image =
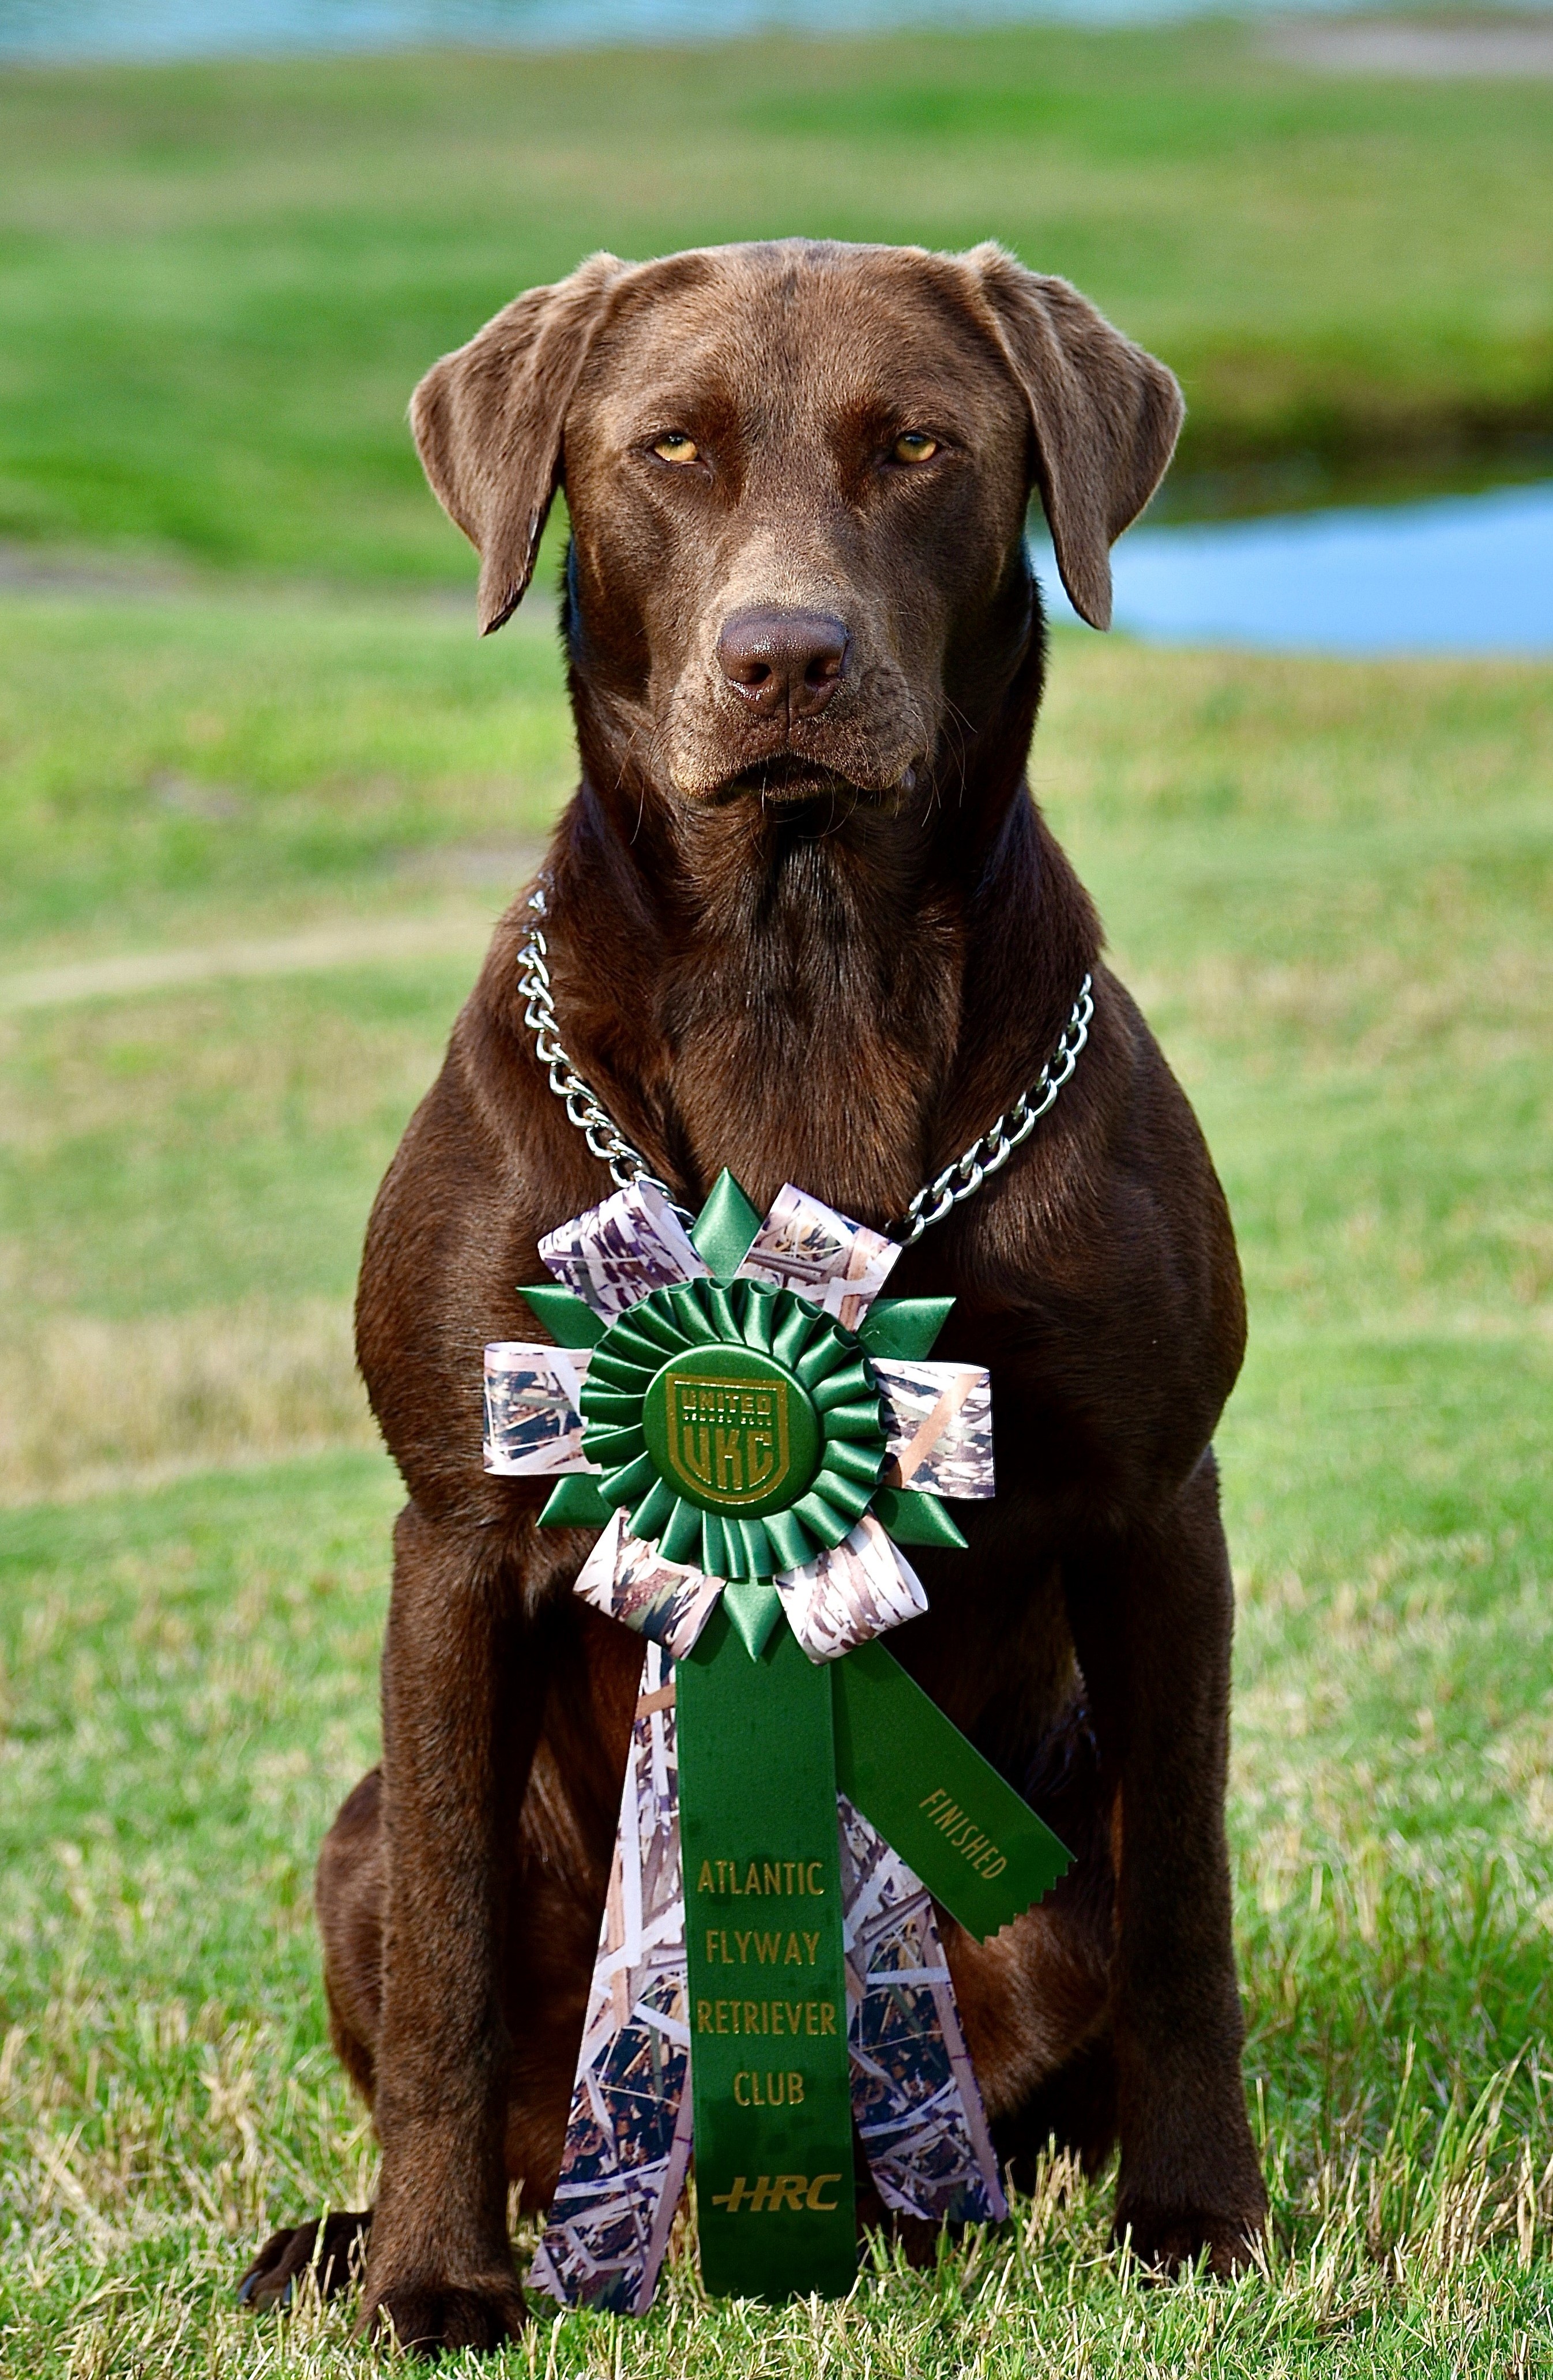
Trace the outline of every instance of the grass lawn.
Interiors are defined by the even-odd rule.
[[[792,232],[954,247],[998,236],[1038,267],[1068,274],[1182,373],[1190,401],[1187,464],[1306,449],[1376,457],[1521,429],[1553,434],[1553,124],[1545,84],[1329,77],[1274,60],[1255,28],[1231,20],[1101,32],[1050,27],[818,44],[773,41],[630,54],[466,54],[0,72],[0,537],[114,540],[281,571],[446,579],[463,570],[461,542],[423,497],[403,419],[414,380],[521,286],[557,276],[595,246],[637,257],[707,241]]]
[[[0,872],[18,969],[176,943],[215,952],[334,917],[383,939],[338,964],[18,1006],[0,979],[0,2372],[67,2380],[364,2371],[340,2310],[252,2321],[229,2303],[245,2254],[272,2224],[370,2193],[372,2145],[327,2052],[308,1894],[310,1861],[334,1804],[375,1753],[375,1667],[394,1490],[350,1374],[346,1306],[368,1200],[471,976],[479,930],[566,778],[559,669],[544,624],[480,647],[464,613],[385,599],[259,598],[7,601],[0,625]],[[1268,2270],[1231,2289],[1145,2289],[1106,2242],[1107,2195],[1055,2169],[1002,2235],[972,2239],[927,2277],[871,2270],[844,2307],[706,2306],[683,2252],[652,2318],[545,2320],[507,2364],[518,2373],[680,2375],[1516,2374],[1553,2370],[1553,2065],[1546,2046],[1553,1903],[1553,1521],[1545,1477],[1553,1362],[1553,1215],[1547,1186],[1553,1020],[1553,668],[1329,663],[1156,651],[1078,634],[1058,639],[1037,778],[1211,1137],[1235,1209],[1252,1295],[1253,1351],[1220,1439],[1241,1597],[1232,1822],[1252,2095],[1279,2227]],[[448,942],[406,953],[406,918]]]
[[[249,930],[491,886],[491,913],[516,880],[512,848],[538,844],[576,775],[569,720],[557,698],[559,670],[553,607],[542,591],[493,642],[476,636],[471,571],[463,599],[254,600],[217,580],[189,595],[135,590],[132,600],[0,596],[0,944],[7,965],[225,935],[237,916]]]

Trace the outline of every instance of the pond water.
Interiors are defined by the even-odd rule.
[[[139,58],[381,48],[453,42],[534,45],[716,39],[775,29],[837,34],[965,23],[996,24],[1044,18],[1101,23],[1156,19],[1195,13],[1205,0],[0,0],[0,56]],[[1242,0],[1254,12],[1328,9],[1343,6],[1343,0]]]
[[[1122,539],[1112,554],[1116,625],[1152,639],[1348,653],[1553,652],[1553,481],[1411,504],[1333,509],[1253,519],[1140,525]],[[1037,568],[1053,620],[1074,622],[1048,543],[1036,546]]]

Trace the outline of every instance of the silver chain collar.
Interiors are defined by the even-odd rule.
[[[640,1183],[659,1190],[686,1222],[692,1219],[619,1128],[571,1060],[560,1038],[542,921],[547,912],[546,887],[541,880],[528,899],[533,920],[519,953],[518,990],[525,1000],[524,1022],[534,1036],[537,1054],[548,1072],[550,1089],[564,1102],[569,1121],[582,1132],[593,1155],[606,1164],[618,1189]],[[954,1206],[973,1196],[1008,1160],[1050,1108],[1072,1075],[1087,1039],[1094,1009],[1091,975],[1086,973],[1058,1045],[1034,1085],[956,1160],[917,1192],[902,1216],[885,1230],[904,1247],[912,1245],[925,1230],[947,1217]]]

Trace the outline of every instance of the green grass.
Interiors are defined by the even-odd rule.
[[[555,698],[559,670],[552,611],[542,594],[494,644],[478,640],[472,601],[255,601],[219,585],[194,595],[137,590],[127,609],[113,599],[0,598],[0,941],[12,961],[193,933],[196,915],[224,932],[237,900],[249,922],[302,917],[441,885],[436,855],[448,843],[501,845],[537,841],[575,773],[569,722]]]
[[[0,536],[127,543],[270,569],[441,580],[461,575],[463,547],[422,491],[403,419],[414,380],[519,287],[563,273],[594,246],[638,256],[707,241],[792,232],[956,247],[993,236],[1077,283],[1182,372],[1191,405],[1187,462],[1288,454],[1385,456],[1553,425],[1553,123],[1545,85],[1325,77],[1271,60],[1255,29],[1232,21],[1099,33],[1063,29],[578,55],[456,55],[0,73]]]
[[[0,2372],[57,2380],[364,2371],[339,2310],[252,2322],[227,2293],[268,2226],[370,2193],[371,2141],[327,2053],[307,1874],[332,1807],[374,1754],[376,1659],[394,1490],[349,1366],[347,1301],[368,1200],[471,977],[471,921],[500,897],[493,877],[449,917],[447,952],[406,959],[394,937],[406,916],[435,920],[471,849],[497,869],[554,802],[567,736],[548,632],[485,644],[435,605],[230,595],[146,598],[126,620],[102,601],[10,601],[0,619],[0,876],[26,964],[178,941],[210,947],[334,915],[383,933],[382,953],[328,968],[7,1010],[0,981]],[[845,2308],[706,2306],[683,2252],[651,2319],[545,2322],[509,2368],[556,2374],[1530,2374],[1553,2369],[1553,2064],[1547,2048],[1553,1886],[1553,1539],[1545,1440],[1553,1387],[1553,1212],[1547,1187],[1553,1024],[1553,671],[1545,666],[1327,663],[1168,652],[1061,637],[1037,769],[1043,794],[1207,1128],[1234,1206],[1252,1298],[1252,1353],[1220,1439],[1241,1604],[1231,1815],[1252,2102],[1278,2222],[1268,2269],[1231,2289],[1147,2289],[1106,2243],[1107,2193],[1057,2168],[1003,2236],[972,2240],[927,2277],[872,2270]]]

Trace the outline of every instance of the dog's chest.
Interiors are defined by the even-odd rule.
[[[922,1180],[931,1111],[943,1079],[958,1007],[953,984],[901,953],[869,965],[843,950],[807,966],[790,953],[729,953],[702,969],[680,1006],[671,1041],[670,1103],[696,1172],[707,1182],[727,1165],[758,1205],[789,1181],[853,1215],[884,1217],[902,1212]]]

